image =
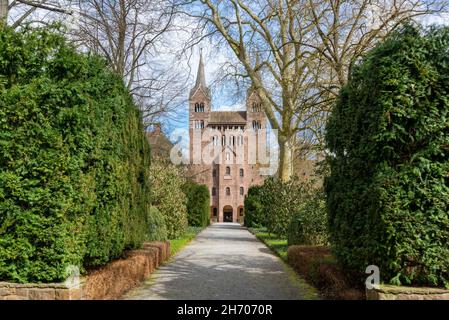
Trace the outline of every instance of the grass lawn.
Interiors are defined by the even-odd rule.
[[[170,244],[171,256],[173,256],[177,253],[191,241],[197,234],[203,230],[203,228],[201,227],[193,227],[189,226],[185,234],[179,238],[170,240]]]
[[[287,261],[287,252],[288,248],[287,239],[280,238],[276,235],[268,233],[266,228],[249,228],[250,232],[252,232],[257,238],[263,242],[284,261]]]

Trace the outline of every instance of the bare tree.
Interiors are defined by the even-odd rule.
[[[151,122],[155,117],[174,110],[180,102],[179,98],[185,89],[185,84],[176,67],[171,61],[157,60],[167,41],[167,34],[173,31],[176,12],[175,8],[169,1],[147,0],[75,0],[80,21],[72,34],[74,41],[82,47],[95,52],[105,57],[113,70],[124,79],[126,85],[135,98],[136,102],[142,106],[146,120]]]
[[[11,25],[12,28],[17,28],[30,17],[34,13],[38,10],[44,10],[48,12],[51,12],[63,14],[72,14],[72,11],[67,9],[62,6],[61,1],[53,0],[14,0],[10,1],[6,0],[0,0],[0,20],[8,21],[9,13],[15,8],[18,13]],[[41,20],[36,22],[42,22]]]
[[[434,14],[447,11],[449,2],[445,0],[430,0],[426,1],[416,0],[360,0],[356,1],[338,0],[307,0],[308,11],[317,36],[315,43],[304,44],[318,51],[324,62],[327,66],[328,82],[324,83],[326,88],[330,90],[332,95],[336,95],[339,89],[344,85],[353,66],[364,54],[399,25],[406,21],[410,21],[424,15]]]
[[[338,91],[347,80],[351,67],[365,52],[397,25],[406,20],[417,16],[442,11],[446,5],[445,1],[435,0],[426,1],[412,0],[256,0],[252,1],[238,0],[200,0],[184,2],[186,15],[198,19],[200,35],[191,41],[196,44],[205,37],[212,37],[227,45],[241,64],[243,75],[249,78],[261,97],[267,117],[273,129],[277,129],[280,155],[279,175],[281,179],[288,180],[292,175],[292,161],[297,139],[306,136],[302,133],[312,133],[317,140],[323,131],[323,125]],[[256,63],[256,55],[261,57],[260,63]]]

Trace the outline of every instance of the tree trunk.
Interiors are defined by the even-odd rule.
[[[0,22],[4,20],[5,21],[7,21],[8,13],[8,0],[0,0]]]
[[[278,137],[279,149],[279,178],[285,182],[290,180],[293,174],[293,158],[294,140],[294,136],[290,137],[280,136]]]

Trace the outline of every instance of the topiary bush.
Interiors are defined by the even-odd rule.
[[[187,212],[187,199],[182,190],[185,180],[182,176],[178,167],[166,161],[156,158],[152,163],[150,170],[149,180],[151,185],[151,193],[152,205],[158,208],[158,209],[164,217],[165,223],[167,230],[167,235],[169,239],[175,239],[183,235],[186,231],[188,225]]]
[[[210,222],[210,196],[208,187],[204,185],[201,185],[189,180],[184,185],[182,189],[185,194],[187,198],[187,204],[188,222],[189,226],[202,227],[204,228],[208,226]]]
[[[150,206],[148,213],[148,232],[146,240],[151,241],[163,241],[167,240],[167,230],[164,217],[158,209],[154,206]]]
[[[380,266],[382,281],[394,284],[428,285],[449,287],[449,173],[449,28],[432,28],[424,30],[411,26],[406,26],[392,34],[381,44],[371,51],[353,71],[348,84],[342,89],[327,126],[326,143],[332,155],[328,157],[331,173],[326,180],[327,205],[331,239],[339,262],[346,267],[362,273],[369,264]]]
[[[304,199],[293,215],[288,230],[288,245],[306,245],[323,246],[328,245],[327,216],[325,199],[323,191],[315,188],[308,188],[308,194],[304,196]]]
[[[251,186],[248,190],[248,192],[244,200],[245,215],[245,219],[244,223],[246,227],[260,228],[266,226],[264,206],[263,205],[263,200],[262,196],[263,186]]]
[[[0,25],[0,280],[20,282],[51,282],[66,279],[66,266],[75,265],[81,268],[100,265],[121,255],[124,249],[139,247],[147,235],[149,194],[148,174],[150,150],[144,135],[140,112],[135,106],[121,79],[109,71],[104,61],[94,56],[80,54],[60,36],[47,29],[13,31]]]

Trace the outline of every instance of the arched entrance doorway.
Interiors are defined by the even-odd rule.
[[[233,208],[230,206],[225,206],[223,209],[223,222],[233,222]]]

